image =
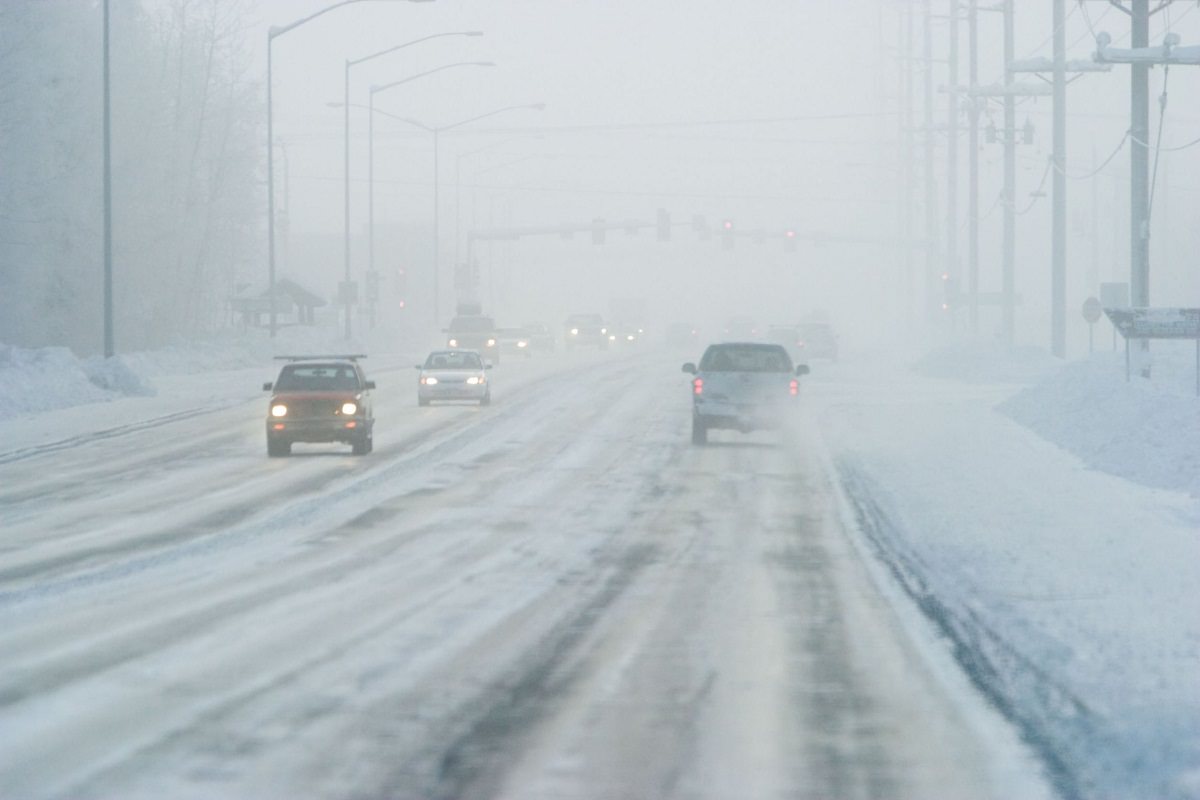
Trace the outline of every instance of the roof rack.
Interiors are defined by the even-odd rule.
[[[274,356],[275,360],[298,361],[321,360],[344,360],[355,361],[368,357],[364,354],[327,354],[323,355],[280,355]]]

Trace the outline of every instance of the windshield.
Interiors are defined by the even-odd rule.
[[[793,369],[790,357],[785,350],[779,346],[741,345],[722,345],[711,347],[704,353],[699,370],[711,372],[789,372]]]
[[[482,369],[482,362],[480,357],[477,353],[460,351],[445,351],[431,354],[427,359],[424,365],[424,369],[451,370],[477,370]]]
[[[348,365],[290,365],[284,367],[275,385],[276,391],[356,391],[360,388],[358,375],[355,369]]]

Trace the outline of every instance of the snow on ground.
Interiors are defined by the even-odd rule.
[[[1155,379],[1125,383],[1122,358],[1108,354],[1061,366],[1039,352],[956,351],[931,354],[910,371],[887,362],[816,364],[806,391],[851,505],[871,548],[946,638],[975,685],[1013,722],[1043,759],[1065,798],[1200,798],[1200,516],[1197,422],[1200,403],[1191,393],[1194,351],[1157,345]],[[0,347],[0,452],[160,416],[261,399],[258,383],[273,376],[272,352],[346,348],[335,332],[294,331],[272,343],[251,337],[174,350],[125,355],[107,380],[66,351]],[[392,352],[382,340],[370,352]]]
[[[1082,401],[1105,385],[1110,395],[1091,421],[1098,425],[1105,408],[1144,420],[1143,434],[1154,425],[1156,440],[1194,436],[1198,406],[1169,387],[1125,386],[1123,370],[1110,360],[1066,365],[1048,374],[1035,355],[1024,374],[1043,378],[1030,386],[978,382],[988,365],[986,354],[965,382],[926,377],[928,364],[952,360],[942,355],[923,360],[921,372],[877,364],[865,369],[840,365],[816,371],[810,391],[848,499],[872,547],[946,637],[974,682],[1020,729],[1045,762],[1065,798],[1200,798],[1200,623],[1200,505],[1194,496],[1143,486],[1096,470],[1067,450],[1090,424],[1074,422]],[[1196,463],[1181,446],[1145,450],[1131,459],[1148,471],[1159,457],[1168,463],[1164,473]],[[992,371],[1010,376],[1022,373],[1005,359]],[[1037,433],[1016,423],[1008,414],[1030,420]]]
[[[1122,354],[1106,353],[1071,363],[1015,394],[999,406],[1003,413],[1075,455],[1091,467],[1153,487],[1184,491],[1200,498],[1200,400],[1195,393],[1195,346],[1191,343],[1153,343],[1154,363],[1151,380],[1134,376],[1126,383]]]

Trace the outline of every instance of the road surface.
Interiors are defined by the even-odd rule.
[[[561,358],[496,368],[493,407],[416,407],[411,373],[378,372],[376,450],[358,459],[341,446],[298,446],[292,459],[266,459],[260,398],[92,432],[66,432],[57,445],[0,454],[0,796],[7,798],[1001,798],[1041,792],[1037,769],[1002,721],[967,686],[940,645],[884,580],[849,523],[814,416],[802,406],[789,430],[776,434],[715,434],[709,447],[690,446],[687,383],[673,359]]]

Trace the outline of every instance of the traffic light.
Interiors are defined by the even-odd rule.
[[[665,209],[659,208],[657,212],[656,226],[657,230],[657,240],[663,242],[670,241],[671,237],[671,228],[670,215]]]
[[[784,236],[784,248],[785,252],[797,252],[797,244],[796,231],[790,229],[785,231]]]
[[[733,249],[734,243],[734,225],[733,221],[729,219],[724,219],[721,224],[721,228],[722,248],[728,250]]]

